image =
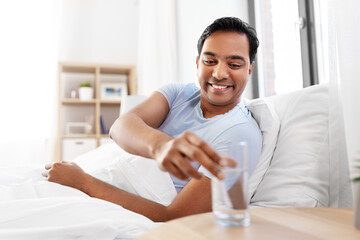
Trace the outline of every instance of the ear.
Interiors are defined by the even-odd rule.
[[[249,74],[250,76],[254,67],[255,62],[253,61],[250,66],[249,69]]]
[[[197,68],[198,70],[199,64],[199,56],[196,57],[196,62]]]

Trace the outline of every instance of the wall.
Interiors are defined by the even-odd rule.
[[[182,0],[177,2],[178,12],[178,39],[179,47],[178,51],[179,53],[179,80],[185,82],[197,82],[196,69],[197,42],[204,29],[216,19],[220,17],[229,16],[234,16],[248,22],[248,9],[247,0],[227,0],[223,1],[213,0],[199,0],[195,1],[189,0]],[[252,98],[251,79],[245,90],[243,97],[248,98]]]
[[[11,165],[33,163],[43,163],[46,157],[51,155],[51,143],[50,138],[52,130],[57,128],[54,122],[56,114],[56,87],[57,65],[58,27],[60,17],[60,1],[54,0],[16,0],[12,1],[0,1],[0,27],[1,31],[0,48],[0,67],[1,71],[0,84],[0,107],[1,111],[0,126],[0,168],[4,165]]]
[[[59,61],[82,62],[111,63],[122,64],[137,64],[138,48],[137,50],[138,34],[138,6],[139,4],[137,0],[109,0],[105,1],[97,0],[86,1],[80,0],[65,0],[63,7],[63,18],[59,51]],[[195,61],[197,54],[196,45],[198,39],[205,27],[211,23],[215,18],[226,16],[236,16],[246,21],[248,20],[247,0],[199,0],[195,1],[189,0],[179,0],[176,2],[177,12],[177,29],[178,44],[179,80],[183,82],[196,82],[196,68]]]
[[[248,17],[247,0],[228,0],[224,1],[212,0],[199,0],[195,1],[189,0],[182,0],[177,2],[178,14],[178,27],[179,57],[179,80],[186,82],[192,82],[197,80],[196,73],[197,42],[204,29],[217,18],[227,16],[235,16],[240,18],[245,21],[248,21]]]
[[[138,0],[108,0],[104,1],[98,0],[63,0],[63,16],[59,49],[59,61],[80,62],[110,63],[119,64],[132,64],[136,65],[137,61],[138,16]]]
[[[50,160],[56,127],[57,95],[56,97],[57,67],[57,61],[126,64],[138,65],[138,58],[139,4],[141,0],[34,0],[30,2],[25,0],[0,1],[0,25],[4,36],[0,45],[0,61],[2,69],[1,108],[4,117],[1,121],[0,154],[0,164],[9,164],[42,163]],[[197,40],[204,28],[216,18],[223,16],[238,16],[243,19],[247,20],[247,0],[199,0],[195,1],[185,0],[176,0],[178,28],[179,76],[180,80],[186,82],[196,81],[196,70],[195,59],[197,54],[196,49]]]

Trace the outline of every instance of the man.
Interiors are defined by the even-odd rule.
[[[223,157],[215,150],[217,143],[228,141],[246,141],[249,147],[250,173],[255,166],[260,155],[262,142],[261,133],[255,121],[246,107],[241,100],[241,96],[254,66],[254,60],[258,44],[255,30],[238,18],[219,18],[206,28],[198,42],[198,55],[196,59],[197,71],[200,89],[193,84],[169,84],[155,92],[146,100],[128,113],[116,120],[111,129],[110,134],[113,140],[121,147],[128,152],[156,160],[160,168],[170,173],[178,194],[169,206],[162,205],[124,191],[101,181],[89,175],[75,164],[62,162],[47,166],[48,172],[44,175],[51,181],[76,188],[91,196],[109,201],[120,205],[127,209],[141,214],[155,221],[164,221],[193,214],[211,211],[211,200],[210,179],[212,175],[223,178],[219,165],[223,166],[232,164],[231,160]]]

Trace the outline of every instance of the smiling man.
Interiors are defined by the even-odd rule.
[[[253,68],[254,64],[250,59],[249,54],[250,47],[248,38],[246,34],[235,32],[217,31],[208,36],[203,44],[202,49],[199,49],[199,55],[196,60],[198,72],[198,77],[201,88],[201,109],[203,110],[205,118],[209,118],[217,115],[226,113],[235,107],[239,103],[243,92]]]
[[[194,84],[182,84],[176,83],[168,84],[152,94],[149,98],[129,112],[116,120],[111,129],[110,135],[118,145],[128,152],[156,160],[161,169],[169,172],[175,188],[178,194],[174,200],[168,207],[132,194],[103,182],[87,174],[74,163],[57,163],[46,167],[48,171],[45,175],[48,180],[79,189],[91,196],[103,199],[120,205],[130,210],[146,216],[154,221],[164,221],[188,215],[211,211],[211,176],[223,178],[219,165],[223,166],[233,164],[231,159],[223,158],[218,152],[218,143],[247,141],[249,152],[249,169],[250,175],[256,165],[261,151],[262,137],[259,127],[242,101],[241,97],[254,65],[254,60],[258,45],[258,41],[255,30],[238,18],[227,17],[216,20],[205,29],[198,42],[198,55],[196,59],[197,71],[200,89]]]

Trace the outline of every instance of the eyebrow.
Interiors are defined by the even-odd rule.
[[[243,56],[237,55],[232,55],[225,58],[228,59],[236,59],[240,60],[245,61],[245,58]],[[218,55],[212,52],[209,51],[205,52],[202,54],[211,56],[215,57],[218,57]]]

